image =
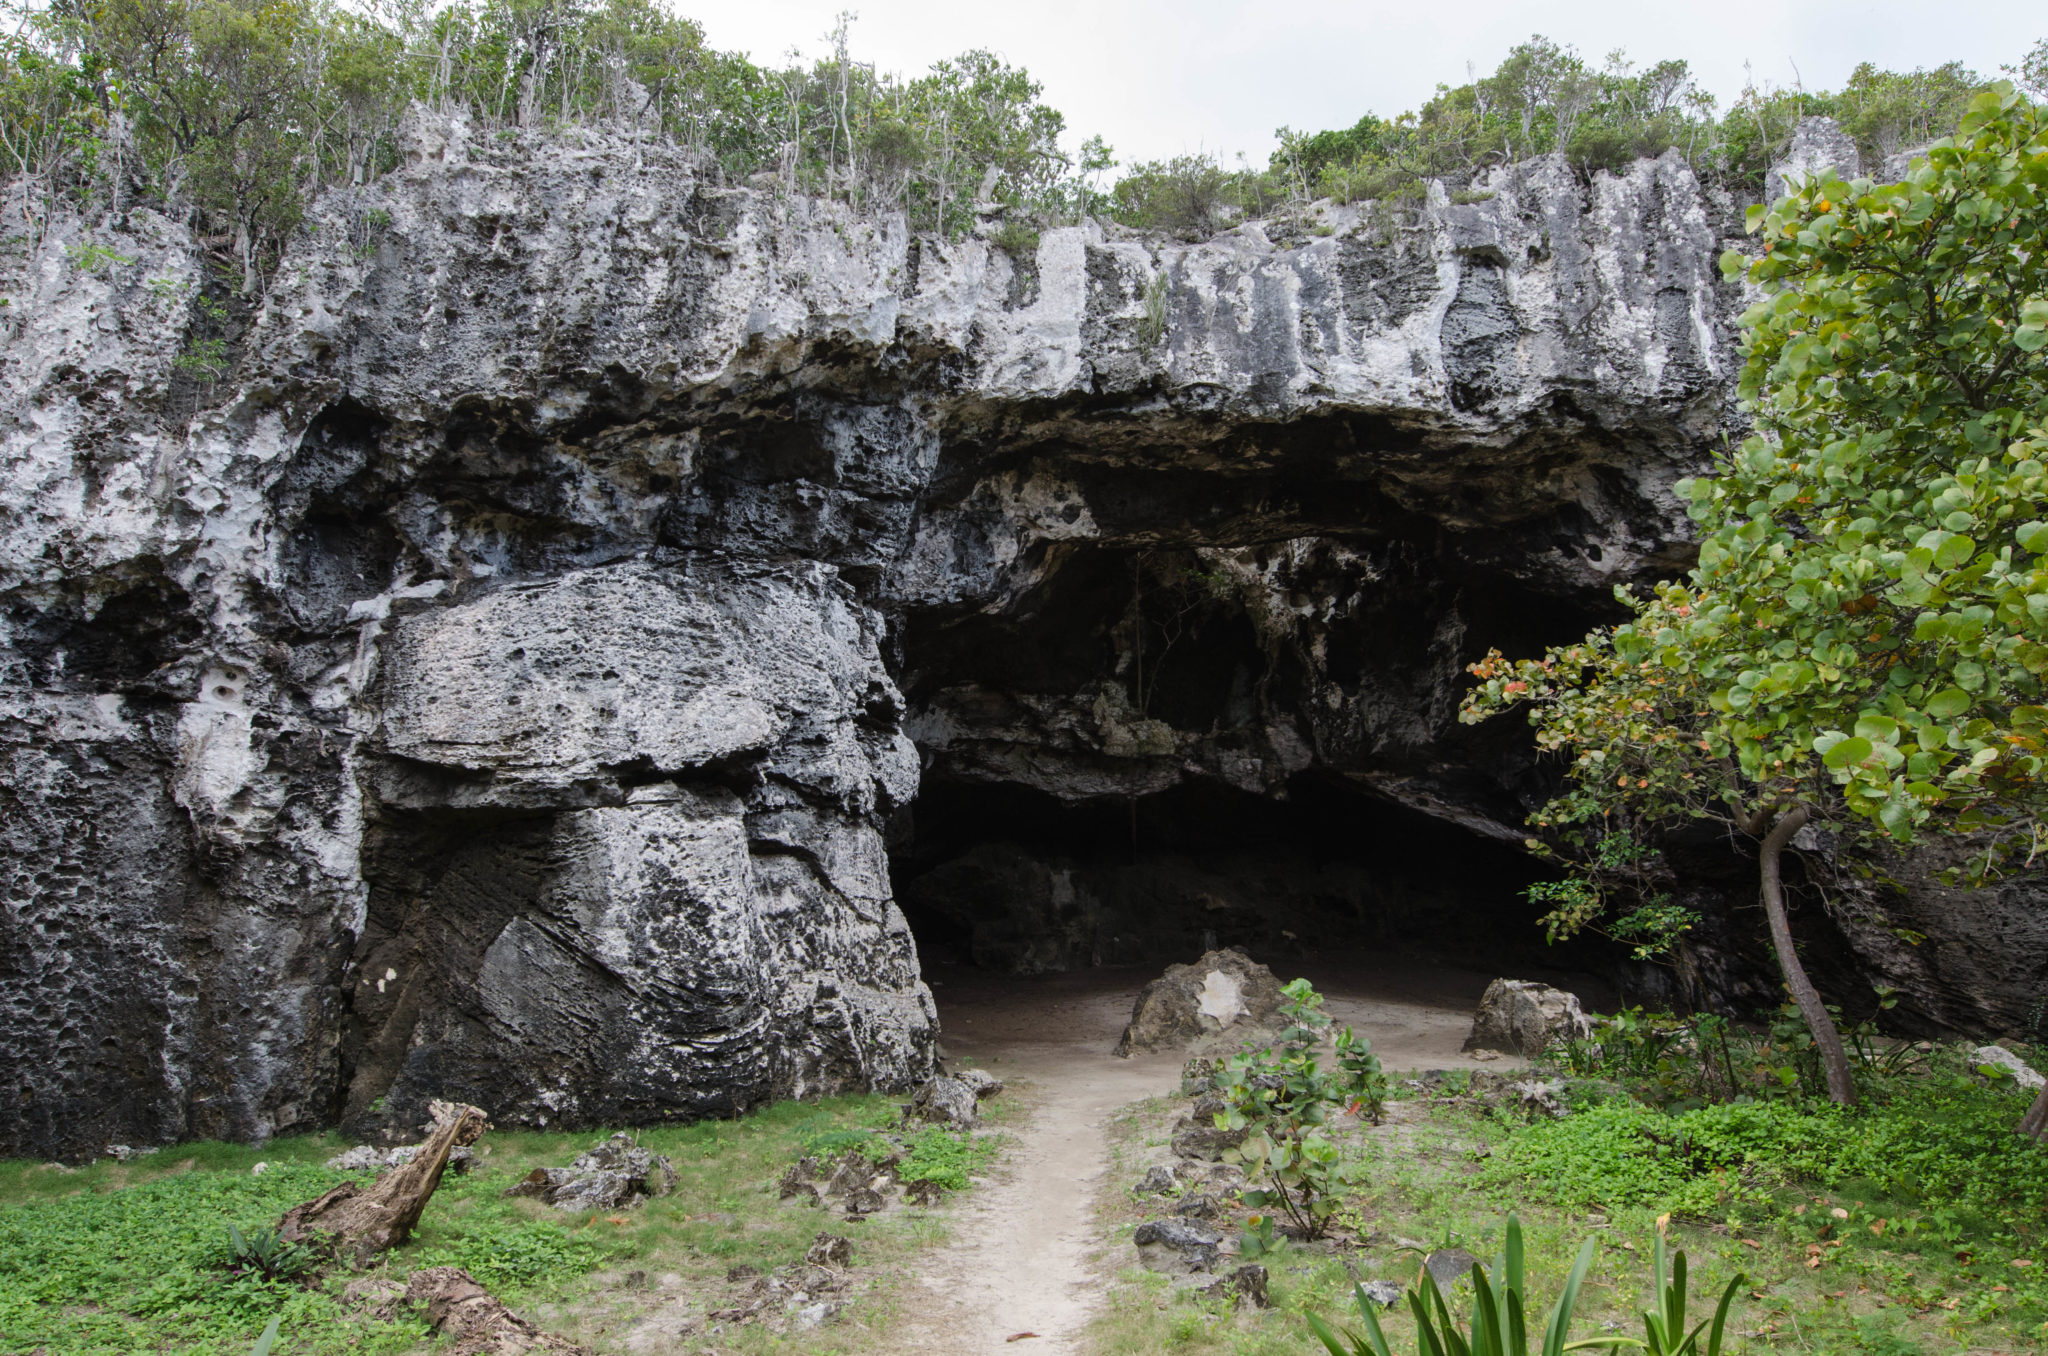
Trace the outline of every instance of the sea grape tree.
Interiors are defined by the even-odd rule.
[[[1741,393],[1755,429],[1710,475],[1677,485],[1701,531],[1700,558],[1688,581],[1625,597],[1632,619],[1531,660],[1482,659],[1462,715],[1468,722],[1526,704],[1541,748],[1570,752],[1568,787],[1534,821],[1581,871],[1561,927],[1583,926],[1608,905],[1613,838],[1644,845],[1684,818],[1716,818],[1758,839],[1763,900],[1782,973],[1820,1048],[1834,1099],[1855,1097],[1840,1039],[1791,942],[1780,872],[1783,851],[1810,821],[1903,846],[1928,833],[1966,835],[1973,877],[2037,854],[2048,793],[2048,247],[2048,114],[2003,83],[1976,98],[1955,137],[1934,144],[1897,185],[1815,176],[1749,219],[1761,253],[1724,257],[1723,270],[1763,292],[1746,314]],[[2044,1106],[2036,1105],[2028,1129],[2041,1134]]]

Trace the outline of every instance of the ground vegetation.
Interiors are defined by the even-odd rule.
[[[667,1334],[664,1349],[742,1352],[789,1349],[771,1322],[733,1320],[716,1332],[706,1315],[744,1295],[744,1279],[803,1265],[822,1229],[853,1235],[853,1254],[832,1261],[849,1280],[837,1301],[859,1298],[807,1339],[805,1350],[847,1352],[884,1349],[902,1265],[945,1236],[943,1210],[894,1209],[850,1227],[833,1211],[778,1195],[776,1183],[801,1154],[880,1144],[900,1113],[885,1097],[782,1103],[742,1119],[639,1131],[637,1139],[675,1165],[675,1190],[624,1208],[562,1211],[505,1191],[537,1167],[558,1167],[605,1137],[604,1133],[489,1132],[470,1171],[443,1177],[411,1238],[362,1271],[282,1241],[272,1228],[286,1209],[367,1175],[324,1166],[347,1142],[329,1134],[279,1139],[263,1147],[198,1142],[76,1169],[29,1162],[0,1163],[0,1349],[59,1356],[120,1350],[246,1356],[270,1322],[278,1323],[277,1351],[296,1353],[416,1353],[433,1347],[423,1313],[388,1306],[408,1276],[426,1267],[459,1267],[528,1320],[602,1352],[619,1351],[638,1325],[678,1305],[695,1320]],[[993,1159],[1001,1133],[965,1136],[932,1127],[906,1137],[900,1176],[955,1191]]]

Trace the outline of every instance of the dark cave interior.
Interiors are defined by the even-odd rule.
[[[1210,781],[1191,781],[1156,795],[1070,804],[1028,787],[931,778],[898,835],[892,866],[898,896],[926,962],[1028,973],[1098,966],[1164,966],[1218,946],[1239,946],[1272,965],[1333,951],[1447,956],[1510,973],[1611,972],[1618,950],[1597,937],[1548,947],[1523,891],[1544,869],[1518,847],[1389,802],[1330,775],[1302,774],[1276,796],[1252,795]]]
[[[1465,664],[1495,643],[1522,651],[1583,632],[1598,612],[1533,594],[1524,583],[1476,574],[1437,543],[1369,538],[1226,547],[1061,548],[1010,606],[960,615],[911,615],[898,633],[900,672],[926,768],[917,801],[891,824],[891,874],[925,961],[1025,974],[1103,966],[1157,967],[1234,944],[1273,964],[1334,949],[1451,955],[1507,973],[1621,972],[1625,952],[1597,936],[1550,947],[1524,890],[1547,871],[1498,825],[1516,825],[1548,784],[1519,721],[1460,726],[1455,715]],[[1429,814],[1389,794],[1386,782],[1409,784],[1446,814]]]

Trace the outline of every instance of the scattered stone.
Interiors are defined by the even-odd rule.
[[[853,1258],[853,1245],[850,1239],[820,1231],[806,1252],[804,1260],[806,1264],[814,1266],[843,1268],[851,1265]]]
[[[816,1184],[826,1173],[825,1167],[814,1158],[806,1156],[800,1159],[787,1170],[781,1179],[778,1188],[778,1199],[787,1200],[796,1197],[807,1197],[807,1204],[820,1204],[820,1193]]]
[[[630,1356],[664,1356],[678,1349],[684,1340],[696,1332],[699,1324],[688,1299],[677,1299],[666,1304],[633,1325],[625,1336],[624,1345]]]
[[[129,1145],[115,1144],[106,1146],[105,1155],[118,1161],[125,1162],[140,1156],[140,1152]]]
[[[1515,1100],[1516,1107],[1532,1119],[1541,1116],[1562,1120],[1570,1115],[1570,1110],[1561,1100],[1566,1087],[1562,1080],[1545,1079],[1508,1083],[1507,1091]]]
[[[1197,1193],[1184,1198],[1175,1205],[1175,1214],[1183,1218],[1207,1220],[1217,1219],[1222,1213],[1222,1206],[1216,1196],[1205,1193]]]
[[[878,1213],[886,1209],[887,1201],[878,1190],[870,1186],[862,1186],[847,1194],[845,1200],[845,1214],[851,1220]]]
[[[396,1317],[406,1298],[407,1283],[380,1275],[370,1275],[351,1280],[344,1287],[339,1297],[339,1304],[345,1312],[378,1321],[389,1321]]]
[[[508,1196],[533,1196],[562,1211],[621,1209],[648,1197],[663,1196],[673,1189],[676,1174],[668,1159],[636,1145],[631,1135],[621,1132],[575,1158],[567,1169],[536,1169],[504,1192]]]
[[[906,1123],[916,1121],[938,1125],[958,1131],[971,1131],[979,1125],[978,1099],[973,1087],[960,1079],[941,1074],[929,1080],[918,1088],[905,1114]]]
[[[1237,1267],[1229,1276],[1201,1288],[1201,1293],[1210,1297],[1263,1309],[1271,1306],[1267,1290],[1268,1272],[1262,1265],[1248,1264]]]
[[[362,1171],[377,1171],[407,1165],[418,1153],[423,1145],[410,1145],[381,1149],[366,1145],[352,1148],[327,1160],[326,1167],[331,1170],[351,1172]],[[466,1173],[474,1164],[478,1156],[474,1147],[458,1146],[450,1151],[445,1172],[458,1175]]]
[[[1591,1037],[1592,1028],[1575,995],[1535,982],[1496,978],[1487,988],[1475,1013],[1473,1029],[1462,1047],[1467,1052],[1490,1050],[1527,1057],[1537,1055],[1558,1039]]]
[[[1157,1164],[1150,1167],[1134,1188],[1137,1194],[1166,1194],[1175,1190],[1180,1184],[1174,1168],[1170,1165]]]
[[[708,1316],[712,1321],[725,1323],[751,1321],[770,1308],[794,1313],[819,1302],[820,1297],[836,1293],[844,1286],[840,1273],[831,1268],[807,1262],[779,1269],[769,1276],[755,1278],[727,1307],[712,1311]],[[836,1313],[840,1307],[835,1304],[830,1312]]]
[[[985,1069],[965,1068],[950,1076],[965,1084],[972,1090],[977,1100],[984,1100],[999,1095],[1005,1086],[1002,1080]]]
[[[427,1322],[433,1331],[451,1339],[454,1344],[446,1356],[525,1356],[529,1353],[557,1353],[561,1356],[590,1356],[588,1349],[543,1332],[496,1300],[461,1267],[429,1267],[412,1273],[404,1295],[407,1304],[425,1307]]]
[[[1216,1088],[1216,1079],[1222,1068],[1222,1063],[1217,1057],[1197,1056],[1189,1059],[1183,1067],[1180,1089],[1183,1096],[1197,1097]]]
[[[1454,1282],[1471,1271],[1478,1261],[1471,1253],[1456,1248],[1445,1248],[1430,1252],[1425,1259],[1424,1266],[1439,1288],[1446,1289]]]
[[[1170,965],[1161,978],[1148,983],[1138,995],[1130,1021],[1114,1052],[1120,1057],[1185,1048],[1205,1036],[1240,1028],[1255,1028],[1272,1020],[1280,1001],[1278,982],[1268,968],[1255,962],[1239,948],[1208,951],[1193,965]]]
[[[326,1165],[332,1171],[377,1171],[407,1165],[418,1153],[422,1145],[405,1145],[381,1150],[371,1146],[357,1146],[327,1160]],[[478,1158],[474,1147],[458,1146],[450,1151],[445,1172],[460,1175],[469,1171]]]
[[[802,1331],[820,1327],[840,1312],[841,1307],[838,1303],[821,1301],[802,1307],[794,1313],[794,1326]]]
[[[266,1161],[260,1161],[251,1167],[251,1175],[261,1175],[267,1172],[271,1165]]]
[[[740,1264],[729,1268],[726,1278],[729,1283],[737,1283],[753,1279],[761,1275],[759,1268],[749,1264]]]
[[[856,1151],[848,1151],[834,1165],[822,1188],[822,1194],[828,1197],[840,1197],[870,1186],[878,1176],[877,1165]]]
[[[384,1174],[367,1187],[348,1181],[284,1214],[277,1228],[283,1241],[315,1243],[348,1257],[360,1267],[380,1252],[402,1243],[410,1234],[442,1177],[451,1150],[474,1143],[490,1124],[482,1111],[470,1105],[450,1106],[450,1114],[409,1163]]]
[[[1219,1245],[1223,1238],[1214,1228],[1177,1219],[1161,1219],[1146,1222],[1138,1227],[1133,1236],[1142,1264],[1149,1270],[1174,1274],[1213,1273],[1220,1258]]]
[[[1469,1058],[1477,1062],[1491,1062],[1496,1061],[1502,1057],[1500,1052],[1492,1049],[1476,1049],[1469,1052]]]
[[[1207,1189],[1220,1197],[1234,1196],[1243,1190],[1248,1180],[1242,1165],[1232,1162],[1224,1162],[1211,1165],[1202,1176]]]
[[[920,1180],[909,1183],[905,1188],[905,1198],[908,1203],[924,1208],[929,1208],[938,1205],[945,1195],[944,1188],[937,1183],[929,1180]]]
[[[2020,1089],[2038,1090],[2048,1083],[2048,1079],[2032,1068],[2015,1053],[1998,1045],[1986,1045],[1975,1048],[1971,1053],[1972,1065],[1999,1067],[2006,1070]]]
[[[1192,1124],[1176,1132],[1171,1139],[1171,1150],[1179,1157],[1219,1163],[1225,1154],[1242,1144],[1247,1134],[1246,1129],[1224,1130],[1211,1125]]]
[[[1402,1300],[1404,1293],[1404,1288],[1396,1282],[1385,1280],[1374,1280],[1359,1283],[1357,1289],[1367,1300],[1383,1308],[1391,1307]]]

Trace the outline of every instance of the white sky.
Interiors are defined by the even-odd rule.
[[[1439,82],[1463,83],[1467,63],[1487,74],[1515,44],[1539,32],[1595,61],[1618,46],[1640,65],[1680,56],[1725,106],[1742,89],[1746,59],[1760,81],[1834,89],[1862,59],[1901,70],[1959,59],[1989,76],[2048,34],[2048,5],[2039,0],[1863,0],[1799,0],[1681,5],[1653,0],[1351,0],[1005,0],[1001,3],[908,0],[670,0],[703,26],[713,47],[748,52],[758,62],[778,61],[791,46],[816,57],[838,10],[854,10],[853,56],[908,75],[969,48],[985,47],[1026,68],[1044,87],[1044,99],[1067,115],[1070,150],[1089,134],[1103,134],[1124,162],[1203,150],[1264,160],[1281,124],[1304,130],[1349,126],[1368,110],[1386,116],[1421,105]]]

